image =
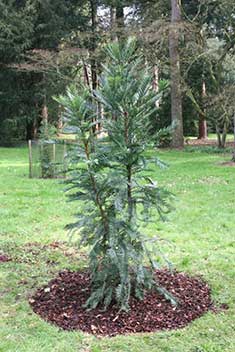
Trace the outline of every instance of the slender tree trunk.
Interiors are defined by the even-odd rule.
[[[132,195],[132,166],[131,164],[127,164],[126,167],[127,187],[127,194],[128,212],[128,216],[130,224],[132,222],[134,207],[134,203]],[[129,122],[128,113],[124,113],[124,119],[125,129],[124,131],[126,148],[129,148],[129,137],[130,139],[129,132]]]
[[[83,75],[84,79],[84,84],[87,85],[87,86],[91,92],[91,88],[89,76],[87,65],[83,59],[83,67],[84,77]]]
[[[48,124],[48,108],[46,104],[46,102],[44,102],[42,109],[42,118],[45,124]]]
[[[218,125],[216,125],[216,131],[217,139],[217,143],[219,148],[222,148],[222,142],[221,137],[220,130]]]
[[[98,4],[97,0],[90,0],[91,16],[92,31],[91,44],[90,53],[91,61],[90,59],[91,67],[91,87],[93,91],[97,89],[98,81],[97,71],[98,69],[98,65],[95,54],[97,46],[97,35],[98,17],[97,12],[98,8]],[[93,127],[93,132],[95,133],[97,129],[99,129],[98,123],[97,125]],[[93,103],[95,103],[97,108],[97,113],[98,111],[98,106],[96,102]]]
[[[121,39],[123,36],[125,23],[124,22],[124,9],[122,3],[119,1],[117,1],[115,7],[112,7],[111,14],[111,25],[114,30],[113,34],[112,35],[112,39],[117,40]]]
[[[198,139],[207,139],[208,135],[207,134],[207,122],[205,118],[205,115],[201,114],[199,114],[199,128]],[[206,96],[206,85],[205,81],[203,81],[202,86],[202,99],[203,103]],[[203,113],[204,111],[205,113],[204,109],[205,110],[203,106]]]
[[[218,146],[220,148],[225,148],[227,135],[228,130],[228,126],[226,120],[223,125],[223,129],[221,133],[221,130],[218,124],[216,124],[216,130]]]
[[[153,83],[153,89],[157,94],[159,91],[159,71],[157,63],[155,66],[154,64],[153,71],[154,78]],[[156,104],[155,102],[157,108],[159,108],[159,100],[156,100]]]
[[[120,3],[119,3],[111,5],[110,10],[110,19],[111,35],[111,39],[115,41],[117,41],[123,36],[124,26],[124,9],[122,4]]]
[[[233,126],[234,140],[234,145],[235,143],[235,114],[234,112],[233,119]]]
[[[235,114],[234,112],[233,119],[233,126],[234,140],[234,148],[232,154],[232,162],[235,162]]]
[[[112,5],[110,8],[110,22],[111,36],[111,40],[116,41],[118,40],[117,33],[116,34],[117,30],[117,16],[116,7]]]
[[[171,23],[169,31],[169,49],[170,57],[171,79],[171,115],[173,128],[173,134],[172,147],[177,148],[181,148],[184,146],[183,129],[182,103],[181,80],[180,62],[179,47],[179,25],[181,21],[180,0],[171,0],[171,8],[172,12],[171,19]]]
[[[37,135],[37,122],[35,118],[33,121],[27,123],[26,132],[26,140],[32,140],[36,139]]]
[[[58,133],[62,132],[63,126],[63,121],[62,112],[62,108],[60,105],[58,108],[58,118],[57,125]]]
[[[235,148],[232,153],[232,160],[231,161],[235,163]]]
[[[122,37],[124,28],[124,9],[122,4],[120,3],[118,3],[116,7],[116,18],[118,30],[118,33],[117,34],[119,38]]]
[[[92,31],[91,46],[91,72],[92,88],[94,91],[97,87],[97,63],[95,57],[95,52],[97,44],[96,36],[97,32],[97,25],[98,21],[97,12],[97,1],[95,0],[90,0],[91,12]]]
[[[222,148],[225,148],[227,135],[228,127],[226,122],[225,122],[223,127],[222,140]]]

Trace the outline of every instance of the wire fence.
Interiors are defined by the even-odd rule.
[[[66,155],[68,150],[69,146],[68,142],[64,140],[29,140],[28,144],[29,150],[29,178],[65,178],[68,168]]]

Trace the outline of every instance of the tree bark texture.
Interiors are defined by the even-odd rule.
[[[95,0],[90,0],[91,12],[92,33],[91,44],[91,72],[92,88],[94,91],[97,87],[97,64],[95,56],[95,52],[97,44],[96,36],[98,19],[97,14],[97,1]]]
[[[180,61],[179,48],[179,25],[181,21],[180,0],[171,0],[171,8],[172,12],[171,17],[171,23],[169,31],[169,50],[170,58],[171,80],[171,116],[173,128],[173,133],[172,148],[181,148],[184,146],[183,127],[182,104],[181,81]]]
[[[154,79],[153,80],[153,89],[157,94],[159,91],[159,72],[158,65],[154,65],[153,70]],[[159,99],[158,101],[157,99],[155,104],[158,109],[159,107]]]
[[[122,4],[117,2],[117,3],[112,5],[110,8],[110,14],[111,34],[111,39],[117,41],[122,38],[125,24],[124,23],[124,9]]]
[[[207,134],[207,122],[205,116],[205,114],[199,114],[199,124],[198,139],[207,139],[208,135]],[[205,81],[203,81],[202,86],[202,100],[204,106],[204,102],[206,95],[206,85]],[[203,112],[205,112],[204,110],[206,110],[202,106]]]

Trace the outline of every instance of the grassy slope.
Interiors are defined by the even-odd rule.
[[[47,249],[35,256],[25,251],[24,243],[31,242],[49,243],[55,240],[65,240],[67,236],[64,225],[71,221],[75,206],[65,202],[63,186],[52,180],[28,180],[27,153],[25,149],[0,149],[0,248],[14,257],[18,258],[18,262],[11,262],[0,264],[0,352],[19,352],[84,351],[97,352],[101,351],[156,352],[222,352],[235,351],[235,310],[234,235],[235,231],[234,210],[235,188],[235,169],[218,166],[219,160],[224,160],[224,156],[209,155],[205,153],[169,152],[160,152],[161,158],[170,163],[170,168],[164,171],[156,168],[150,175],[177,195],[176,211],[171,214],[168,223],[157,223],[148,230],[150,235],[158,234],[172,243],[166,249],[168,255],[177,268],[194,274],[201,274],[211,284],[214,299],[220,303],[227,302],[230,306],[229,310],[217,315],[210,313],[194,322],[184,329],[176,331],[101,339],[78,332],[64,332],[46,323],[32,313],[27,302],[27,297],[37,286],[47,282],[59,270],[66,267],[74,269],[83,262],[77,254],[69,258],[59,251]],[[58,263],[50,266],[47,260],[53,260]]]

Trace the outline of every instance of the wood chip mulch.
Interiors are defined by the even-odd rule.
[[[164,270],[159,270],[156,273],[157,281],[168,290],[181,302],[177,307],[172,306],[163,296],[155,292],[147,292],[143,302],[131,297],[130,306],[130,311],[120,313],[115,305],[111,306],[104,312],[100,307],[90,311],[84,310],[83,305],[89,296],[90,291],[89,287],[90,283],[89,274],[86,272],[78,272],[64,271],[59,273],[57,277],[49,282],[48,285],[38,289],[34,295],[28,300],[34,312],[47,321],[52,323],[65,330],[73,330],[77,329],[97,335],[114,336],[119,334],[156,331],[157,330],[182,328],[211,309],[213,309],[213,305],[210,294],[210,290],[207,284],[199,278],[191,277],[183,273],[171,272]]]
[[[2,261],[2,263],[11,261],[11,258],[4,254],[0,254],[0,264]]]

